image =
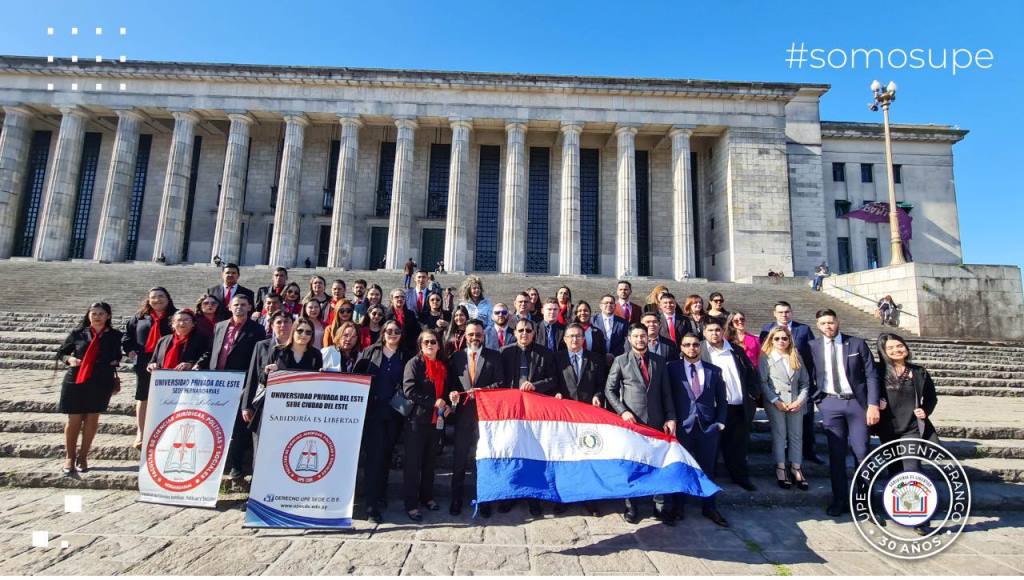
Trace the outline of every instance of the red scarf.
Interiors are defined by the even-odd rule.
[[[159,339],[161,338],[162,334],[160,328],[162,319],[166,317],[166,312],[160,313],[153,311],[150,314],[152,322],[147,338],[145,346],[145,353],[148,354],[153,352]]]
[[[568,312],[569,304],[564,305],[560,305],[557,320],[560,324],[565,325],[567,324],[566,316]]]
[[[394,308],[395,318],[397,322],[398,322],[399,326],[404,328],[404,308],[398,309],[400,308]]]
[[[192,333],[183,337],[175,335],[173,337],[171,346],[166,353],[162,362],[161,368],[166,369],[174,369],[181,361],[187,343]]]
[[[336,311],[335,306],[341,299],[330,298],[330,300],[327,318],[325,325],[330,326],[334,320],[336,315]]]
[[[97,333],[93,329],[89,331],[92,337],[82,359],[76,375],[75,384],[81,384],[87,382],[92,375],[99,350],[100,339],[106,329],[104,328]]]
[[[443,398],[446,381],[447,371],[445,365],[437,359],[430,359],[425,356],[423,358],[426,364],[426,376],[434,383],[435,389],[435,398],[439,399]],[[437,413],[433,411],[432,423],[436,425],[437,417]]]

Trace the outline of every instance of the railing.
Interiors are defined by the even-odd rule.
[[[834,284],[830,287],[860,299],[866,301],[873,309],[877,309],[877,301],[873,299],[843,287],[837,286]],[[903,309],[902,305],[897,305],[897,309],[899,313],[899,316],[906,315],[916,318],[919,316]]]

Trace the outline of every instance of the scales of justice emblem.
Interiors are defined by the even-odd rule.
[[[225,451],[225,439],[223,428],[212,415],[197,409],[185,409],[173,413],[158,424],[147,441],[146,450],[146,464],[149,475],[157,485],[169,491],[184,492],[196,488],[214,473]]]
[[[319,480],[326,476],[333,466],[336,458],[336,450],[333,441],[323,432],[311,430],[298,433],[286,444],[282,457],[282,466],[287,476],[298,483],[311,483]]]

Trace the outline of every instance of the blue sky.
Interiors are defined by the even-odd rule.
[[[1024,265],[1024,245],[1015,239],[1024,205],[1012,173],[1024,162],[1019,143],[1024,74],[1021,26],[1024,21],[1023,2],[777,2],[568,2],[521,0],[517,2],[337,1],[108,1],[6,0],[0,27],[0,53],[32,55],[125,55],[130,59],[342,66],[830,83],[833,89],[822,100],[821,115],[827,120],[880,121],[880,114],[868,111],[870,81],[895,79],[901,88],[892,112],[893,122],[952,124],[972,132],[953,149],[964,260],[969,263]],[[794,41],[810,48],[948,49],[991,50],[994,55],[990,69],[947,70],[820,70],[789,68],[785,51]],[[80,37],[70,37],[70,26],[80,26]],[[129,28],[126,37],[116,35],[120,25]],[[45,35],[48,25],[57,28],[55,37]],[[93,35],[96,26],[104,27],[103,37]]]

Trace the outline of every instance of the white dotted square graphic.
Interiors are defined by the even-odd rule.
[[[76,83],[72,83],[71,86],[71,90],[73,91],[77,91],[78,89],[78,84]]]
[[[121,63],[125,63],[127,59],[126,56],[127,55],[120,55],[119,60]]]
[[[103,86],[102,83],[96,83],[95,86],[95,90],[97,91],[101,91],[103,90]]]
[[[127,28],[125,27],[120,27],[119,32],[119,33],[121,36],[125,36],[127,32]]]
[[[78,31],[79,31],[78,27],[72,27],[71,30],[71,35],[76,36],[74,35],[78,35]]]
[[[120,83],[119,88],[120,91],[126,91],[127,88],[126,83]]]
[[[102,27],[96,27],[95,29],[95,33],[97,36],[102,35],[103,31]]]
[[[65,512],[70,513],[78,513],[82,511],[82,495],[64,495]]]
[[[44,548],[48,547],[48,531],[32,531],[32,547]]]
[[[53,63],[54,61],[54,56],[50,55],[48,55],[47,58],[47,62],[49,63]]]
[[[47,30],[47,35],[50,36],[54,36],[55,32],[55,31],[54,27],[48,27]]]
[[[54,84],[52,83],[47,83],[47,90],[49,91],[53,91],[54,89]]]
[[[98,63],[102,63],[103,61],[103,59],[101,55],[97,55],[94,60]]]
[[[70,545],[68,541],[61,541],[60,547],[62,548],[60,549],[65,549],[69,548]]]
[[[71,58],[72,63],[77,63],[78,61],[78,56],[76,55],[72,55]]]

